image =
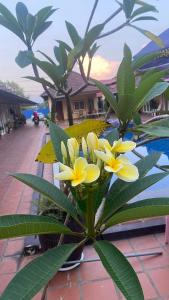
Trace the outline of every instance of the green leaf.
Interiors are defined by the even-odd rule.
[[[60,44],[58,45],[62,45],[65,49],[66,50],[69,52],[73,49],[66,43],[60,40],[55,40]]]
[[[132,62],[132,66],[133,70],[136,70],[148,63],[159,56],[160,52],[157,52],[149,54],[139,57]]]
[[[37,292],[41,290],[42,287],[48,283],[51,278],[55,275],[76,248],[78,246],[74,244],[65,244],[49,250],[37,258],[35,259],[15,275],[15,276],[9,284],[6,289],[1,296],[1,300],[10,300],[8,299],[17,300],[29,300],[33,299],[33,296],[37,294]]]
[[[51,139],[55,153],[56,156],[58,161],[63,162],[63,159],[61,151],[61,144],[62,140],[64,142],[66,147],[67,147],[67,140],[70,138],[63,129],[62,129],[56,124],[52,122],[50,122],[49,125],[49,127]]]
[[[34,41],[45,31],[49,28],[52,23],[52,21],[48,21],[46,22],[45,22],[40,26],[37,27],[36,25],[36,29],[35,27],[34,32],[32,36],[32,38]]]
[[[105,218],[106,218],[112,215],[119,209],[124,206],[127,202],[133,198],[138,195],[143,191],[144,191],[148,188],[153,185],[157,182],[161,180],[165,177],[169,175],[169,173],[165,172],[166,173],[158,173],[141,178],[134,182],[128,184],[123,187],[115,193],[113,186],[112,187],[109,192],[106,198],[106,203],[104,213]]]
[[[29,57],[31,54],[31,52],[29,51],[19,51],[19,52],[16,58],[15,59],[16,63],[22,68],[24,68],[31,64],[31,61]]]
[[[67,67],[68,71],[71,71],[73,66],[74,66],[74,63],[77,59],[78,58],[82,55],[83,50],[84,46],[84,43],[82,39],[73,49],[69,52],[67,60]]]
[[[128,45],[126,44],[125,43],[123,51],[125,59],[126,58],[130,63],[132,60],[132,53]]]
[[[52,6],[46,6],[48,7],[43,7],[43,8],[39,10],[35,16],[37,17],[37,26],[39,26],[44,22],[57,10],[59,9],[52,9]]]
[[[137,21],[141,21],[148,20],[158,21],[158,19],[154,17],[150,16],[141,16],[143,17],[139,17],[133,20],[132,23]]]
[[[146,76],[144,74],[144,76],[140,83],[136,89],[134,95],[135,102],[134,104],[133,111],[136,111],[138,107],[140,107],[143,102],[144,104],[144,99],[149,92],[154,86],[156,83],[160,81],[162,77],[166,74],[166,71],[151,71],[146,74],[145,72]]]
[[[56,65],[52,63],[46,61],[42,61],[32,56],[30,56],[30,60],[31,59],[33,63],[37,64],[40,69],[51,79],[52,79],[52,80],[55,84],[57,86],[61,79],[62,74],[61,74],[59,66]]]
[[[52,6],[47,6],[38,11],[36,15],[35,14],[36,20],[36,22],[33,35],[32,37],[34,41],[52,24],[51,20],[50,22],[44,22],[58,9],[52,9]]]
[[[65,211],[70,214],[73,218],[77,220],[77,215],[75,207],[74,207],[63,192],[55,186],[49,182],[42,178],[34,175],[21,173],[17,173],[12,175],[13,177],[29,186],[33,189],[45,196],[52,201],[61,209]]]
[[[37,82],[41,84],[49,87],[53,89],[55,88],[53,84],[43,78],[39,78],[31,76],[28,76],[24,77],[24,78]]]
[[[144,300],[144,297],[142,289],[136,274],[134,270],[125,257],[115,246],[110,243],[106,241],[99,241],[94,244],[95,249],[99,256],[101,260],[103,265],[111,277],[123,294],[127,300]]]
[[[118,101],[118,110],[119,118],[123,121],[125,121],[132,118],[133,107],[135,100],[133,97],[133,94],[135,90],[135,77],[134,72],[132,68],[131,61],[131,55],[129,51],[129,47],[127,50],[128,45],[125,45],[124,54],[125,55],[122,61],[118,70],[117,77],[117,81]]]
[[[42,54],[48,61],[54,65],[56,65],[54,61],[46,54],[43,52],[39,50],[37,51]]]
[[[6,28],[15,34],[25,43],[25,39],[22,31],[17,21],[17,20],[5,6],[1,3],[0,4],[0,25],[4,26]]]
[[[169,117],[155,121],[149,122],[148,125],[156,126],[169,127]]]
[[[165,82],[157,82],[148,92],[145,96],[142,101],[141,100],[138,106],[137,109],[138,111],[144,104],[148,103],[148,102],[156,97],[160,96],[169,86],[169,83]]]
[[[158,152],[154,152],[150,154],[141,159],[135,164],[139,171],[139,178],[141,178],[145,176],[155,165],[158,161],[161,155],[162,154]],[[128,187],[131,183],[125,182],[120,179],[118,179],[111,185],[109,193],[113,194],[111,195],[115,195],[117,194],[121,191]],[[109,203],[106,199],[105,206],[103,216],[104,217],[108,212],[109,207]],[[102,221],[102,218],[101,219]]]
[[[163,41],[157,36],[151,32],[140,28],[130,24],[129,26],[137,30],[147,37],[148,38],[153,41],[161,48],[165,47],[164,46]]]
[[[25,215],[21,215],[17,214],[19,215],[9,215],[1,216],[0,219],[0,239],[11,238],[31,235],[46,234],[57,233],[72,234],[72,232],[69,228],[58,222],[54,218],[45,216]]]
[[[28,38],[30,42],[31,38],[31,37],[33,33],[35,25],[36,20],[35,16],[32,15],[28,13],[26,20],[27,37]]]
[[[59,47],[55,46],[54,49],[54,53],[56,58],[60,65],[63,69],[63,74],[67,69],[67,54],[65,48],[63,44],[60,44]]]
[[[148,12],[157,12],[157,9],[153,6],[147,4],[143,6],[138,8],[138,9],[135,10],[131,16],[132,19],[137,16],[140,15],[141,15]]]
[[[139,201],[135,203],[126,205],[126,207],[122,209],[110,218],[106,224],[105,223],[106,228],[107,228],[116,224],[122,223],[124,222],[131,221],[139,219],[148,218],[159,216],[164,216],[169,214],[169,198],[154,198],[150,199],[147,199]]]
[[[89,51],[89,53],[88,53],[90,58],[92,58],[95,54],[97,50],[98,50],[100,46],[97,46],[97,42],[96,44],[95,42]]]
[[[67,30],[74,46],[76,46],[81,40],[81,38],[78,33],[76,29],[73,24],[70,24],[72,23],[66,21],[65,23],[66,23]]]
[[[133,118],[134,123],[135,125],[139,125],[142,124],[141,117],[140,113],[138,112],[136,113],[134,113]]]
[[[105,137],[109,142],[112,146],[113,142],[118,140],[119,138],[119,133],[117,128],[113,128],[110,133],[108,133]]]
[[[89,52],[89,50],[92,45],[97,39],[104,28],[104,24],[99,24],[90,29],[84,38],[84,56],[88,50]]]
[[[113,109],[115,112],[117,116],[118,114],[118,107],[116,98],[113,94],[109,89],[109,88],[100,82],[96,80],[92,80],[95,84],[98,89],[102,92],[105,97],[106,100],[110,105]]]
[[[125,13],[125,15],[127,19],[130,18],[131,15],[135,4],[135,0],[123,0],[123,9]]]
[[[27,26],[26,22],[28,13],[29,13],[27,8],[25,4],[21,2],[18,2],[16,5],[16,13],[18,21],[18,22],[20,25],[22,29],[26,34],[27,31]]]
[[[138,130],[145,133],[151,135],[149,136],[162,137],[169,137],[169,127],[166,127],[166,128],[163,126],[149,126],[145,125],[147,126],[141,126],[138,128],[136,129]]]

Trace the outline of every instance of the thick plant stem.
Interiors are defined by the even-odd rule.
[[[87,204],[87,210],[86,219],[86,223],[88,230],[88,234],[89,238],[95,238],[95,227],[94,229],[95,221],[95,214],[94,212],[92,192],[89,191],[88,193]]]

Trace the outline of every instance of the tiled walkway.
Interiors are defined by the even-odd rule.
[[[29,123],[24,127],[20,128],[8,135],[3,136],[0,141],[0,215],[20,213],[29,213],[32,195],[32,189],[17,181],[8,175],[10,173],[17,172],[36,173],[37,165],[35,158],[40,148],[41,148],[42,138],[47,129],[41,123],[39,127],[32,126],[33,124]],[[15,255],[21,253],[23,246],[23,238],[18,239],[4,240],[0,240],[0,294],[9,281],[18,269],[19,261],[19,256]]]

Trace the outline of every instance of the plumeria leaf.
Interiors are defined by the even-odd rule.
[[[11,238],[23,236],[33,235],[46,234],[57,233],[72,234],[73,232],[67,227],[61,223],[57,222],[55,218],[50,217],[46,216],[24,215],[21,215],[17,214],[18,215],[9,215],[1,216],[0,219],[0,239]]]
[[[142,289],[136,274],[134,270],[125,257],[114,245],[106,241],[97,241],[94,245],[95,249],[99,256],[103,265],[113,280],[121,291],[127,300],[144,300],[144,297]]]
[[[113,226],[113,225],[129,221],[137,220],[138,219],[149,218],[157,216],[164,216],[169,214],[169,198],[154,198],[152,199],[147,199],[139,201],[135,203],[126,205],[126,207],[120,210],[111,218],[110,218],[106,224],[106,228]]]
[[[17,173],[12,175],[13,177],[22,182],[33,189],[37,191],[49,199],[59,207],[60,209],[65,211],[70,214],[73,218],[77,220],[77,215],[75,207],[73,206],[66,196],[61,190],[51,183],[40,177],[34,175],[21,173]]]
[[[28,265],[18,272],[9,284],[6,289],[1,296],[1,300],[17,299],[18,300],[31,300],[43,286],[47,284],[59,270],[72,253],[77,247],[79,245],[73,244],[61,245],[56,248],[49,250],[37,258],[32,261]]]
[[[169,175],[169,172],[164,172],[166,173],[159,173],[147,176],[139,179],[134,182],[130,183],[114,193],[114,190],[113,185],[109,192],[106,198],[106,203],[104,211],[104,215],[105,219],[110,216],[114,214],[117,210],[124,206],[127,202],[133,198],[138,195],[149,187],[153,185],[157,182],[161,180],[165,177]]]

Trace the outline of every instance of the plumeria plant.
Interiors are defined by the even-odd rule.
[[[72,231],[64,221],[64,225],[51,216],[19,215],[10,215],[0,216],[0,238],[4,239],[22,236],[48,234],[58,234],[78,237],[81,241],[76,244],[66,244],[60,245],[44,253],[18,272],[1,296],[1,300],[29,300],[56,274],[65,262],[78,247],[85,247],[86,242],[90,240],[105,268],[127,300],[144,300],[144,295],[136,274],[126,258],[113,244],[103,239],[105,230],[113,226],[123,222],[169,214],[169,198],[162,198],[142,199],[132,204],[130,200],[169,174],[163,169],[157,174],[146,175],[159,160],[160,154],[153,153],[141,159],[133,166],[128,157],[128,152],[135,151],[136,143],[132,141],[124,141],[124,135],[128,130],[137,135],[144,133],[149,137],[159,136],[168,137],[169,120],[162,120],[145,125],[141,123],[141,119],[139,113],[144,104],[163,93],[168,87],[168,83],[161,80],[166,76],[166,71],[152,70],[143,74],[139,74],[139,83],[135,76],[143,65],[157,56],[158,53],[134,60],[129,47],[125,44],[124,55],[117,74],[117,86],[118,100],[107,87],[98,81],[89,78],[93,57],[98,49],[97,40],[114,33],[126,26],[136,29],[162,46],[161,40],[150,32],[137,27],[132,23],[143,20],[155,20],[155,18],[144,14],[157,12],[155,7],[143,1],[137,0],[130,0],[116,1],[117,10],[113,11],[102,23],[90,28],[99,1],[95,0],[84,36],[80,36],[74,25],[66,21],[66,26],[72,42],[71,46],[64,42],[59,40],[54,49],[54,59],[41,52],[45,60],[41,60],[35,57],[33,50],[34,41],[52,24],[48,19],[55,11],[51,6],[42,9],[34,15],[30,14],[23,3],[18,3],[16,7],[16,17],[0,2],[0,24],[18,36],[26,46],[26,50],[20,52],[15,60],[22,67],[32,64],[35,76],[28,78],[43,85],[46,92],[50,97],[50,88],[66,97],[69,120],[69,125],[73,124],[71,108],[71,97],[79,93],[89,85],[95,85],[104,95],[106,100],[114,112],[119,122],[118,128],[112,128],[112,132],[103,138],[98,138],[99,134],[109,126],[105,121],[87,120],[63,130],[55,124],[49,121],[51,141],[45,145],[36,159],[48,163],[59,162],[59,173],[55,175],[58,180],[62,181],[67,193],[44,179],[34,175],[16,173],[13,177],[34,189],[52,202],[78,224],[81,230],[77,232]],[[67,87],[67,79],[75,64],[78,64],[80,72],[84,80],[84,85],[77,91],[73,93],[71,87]],[[105,29],[108,23],[120,14],[121,12],[125,18],[125,22],[109,31]],[[84,60],[87,55],[89,59],[87,75],[84,71]],[[42,71],[49,77],[40,77],[38,70]],[[133,120],[133,127],[129,129],[129,123]],[[53,105],[55,99],[51,98]]]
[[[169,174],[166,172],[162,172],[150,175],[146,175],[149,171],[156,163],[160,157],[160,153],[153,153],[140,160],[134,165],[130,161],[127,156],[137,145],[131,141],[124,141],[118,136],[117,131],[109,134],[104,138],[98,138],[94,132],[89,132],[86,138],[82,137],[80,144],[75,138],[70,138],[65,131],[60,128],[54,123],[50,122],[50,132],[56,157],[59,163],[59,173],[55,175],[58,180],[62,180],[67,189],[72,196],[72,201],[65,195],[63,191],[44,179],[34,175],[26,174],[13,174],[14,177],[39,192],[45,197],[49,199],[61,210],[67,213],[67,215],[75,220],[81,229],[80,232],[74,232],[65,224],[58,222],[55,218],[47,216],[20,215],[0,216],[0,238],[12,238],[18,236],[38,234],[48,234],[55,233],[80,237],[80,242],[76,244],[63,244],[49,250],[34,260],[20,271],[9,284],[1,297],[2,300],[13,299],[31,299],[59,270],[76,248],[84,246],[89,239],[100,258],[101,262],[118,287],[126,298],[130,300],[139,300],[144,299],[144,295],[136,274],[126,258],[112,243],[102,239],[104,231],[110,227],[117,224],[142,218],[147,218],[156,216],[169,214],[169,198],[157,198],[140,200],[135,203],[129,203],[131,199]]]

